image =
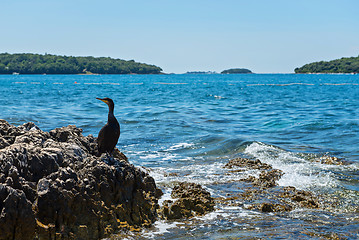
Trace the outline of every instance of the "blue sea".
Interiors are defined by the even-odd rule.
[[[151,229],[146,229],[139,235],[127,235],[128,239],[333,239],[359,239],[359,75],[238,74],[231,75],[211,74],[185,74],[175,75],[0,75],[0,118],[16,125],[31,121],[45,131],[68,125],[75,125],[83,129],[84,135],[92,134],[96,136],[107,120],[107,106],[95,97],[109,97],[115,101],[115,114],[121,125],[121,134],[117,147],[128,157],[130,162],[148,172],[165,194],[159,202],[170,198],[171,189],[176,182],[183,181],[199,183],[209,191],[213,197],[220,198],[238,191],[237,181],[248,175],[259,175],[254,171],[239,171],[231,174],[224,166],[229,160],[239,156],[254,157],[283,171],[285,175],[277,182],[281,186],[293,186],[299,189],[311,191],[325,200],[332,201],[334,206],[325,206],[321,209],[298,209],[283,213],[264,213],[244,209],[240,204],[231,206],[217,204],[215,212],[184,221],[157,221]],[[344,165],[321,164],[319,158],[324,155],[341,158],[348,164]]]

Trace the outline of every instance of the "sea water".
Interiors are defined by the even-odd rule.
[[[346,239],[359,239],[359,100],[359,75],[325,75],[265,74],[231,75],[209,74],[176,75],[0,75],[0,118],[16,125],[31,121],[46,131],[71,124],[82,128],[84,135],[92,134],[96,136],[107,120],[107,106],[95,97],[111,97],[115,103],[115,114],[121,125],[121,134],[117,147],[128,156],[130,162],[148,172],[165,193],[160,202],[170,198],[171,189],[176,182],[181,181],[199,183],[215,197],[224,197],[239,190],[235,182],[249,175],[258,176],[259,172],[253,170],[229,174],[224,166],[230,159],[240,156],[254,157],[285,172],[278,182],[280,186],[293,186],[336,201],[336,208],[321,210],[297,209],[290,212],[274,214],[246,210],[240,206],[228,206],[217,204],[215,211],[204,216],[184,221],[157,221],[152,228],[144,230],[140,235],[130,235],[126,238],[159,239],[229,239],[287,238],[316,239],[342,237]],[[318,160],[323,154],[345,159],[348,165],[333,165],[321,164]]]

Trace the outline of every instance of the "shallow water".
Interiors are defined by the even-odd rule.
[[[107,75],[91,76],[61,75],[22,75],[10,76],[0,75],[0,117],[16,125],[32,121],[45,131],[71,124],[83,128],[85,135],[90,134],[96,135],[107,119],[107,106],[95,97],[109,97],[115,100],[115,113],[121,125],[121,135],[118,146],[136,166],[142,166],[154,177],[157,183],[165,192],[164,198],[169,198],[171,188],[176,181],[186,181],[200,183],[215,197],[223,197],[240,191],[238,180],[250,175],[259,175],[255,170],[230,173],[222,167],[232,158],[239,156],[255,157],[285,173],[278,183],[282,186],[293,186],[299,189],[312,191],[323,198],[323,203],[331,203],[323,210],[297,209],[288,213],[269,214],[246,210],[239,206],[235,207],[217,204],[215,212],[183,222],[158,221],[153,228],[144,231],[139,235],[127,235],[127,238],[186,239],[232,239],[271,238],[286,239],[290,238],[311,239],[333,238],[337,236],[347,239],[357,239],[359,226],[359,154],[358,150],[359,140],[359,75],[298,75],[290,74],[206,75]],[[344,158],[348,165],[323,165],[317,160],[324,154]]]

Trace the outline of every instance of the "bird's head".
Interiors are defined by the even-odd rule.
[[[107,98],[95,98],[102,101],[108,105],[109,107],[113,109],[114,107],[114,103],[112,99],[105,97]]]

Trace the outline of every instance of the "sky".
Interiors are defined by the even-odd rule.
[[[231,68],[247,68],[256,73],[293,73],[295,68],[314,61],[324,61],[359,55],[359,0],[179,0],[85,0],[0,0],[0,52],[17,53],[32,53],[77,56],[111,57],[157,65],[167,73],[184,73],[188,71],[220,71]]]

